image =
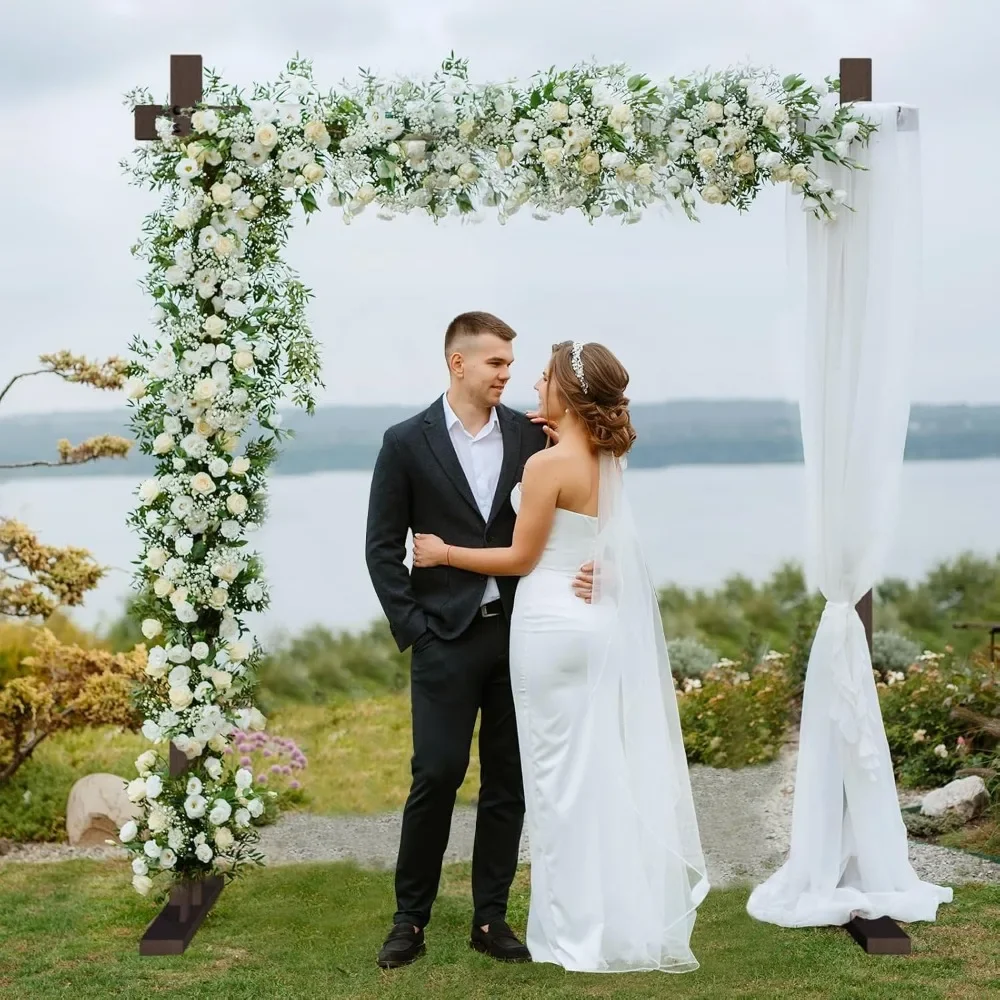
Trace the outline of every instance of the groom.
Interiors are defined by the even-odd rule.
[[[466,775],[476,717],[481,713],[479,744],[481,775],[472,868],[474,911],[470,946],[502,961],[531,961],[528,951],[505,922],[509,891],[516,869],[525,809],[508,659],[509,625],[517,579],[491,578],[443,566],[409,571],[404,563],[408,531],[438,534],[457,546],[502,547],[511,545],[516,516],[508,500],[527,460],[554,435],[537,413],[526,416],[499,404],[513,364],[514,329],[488,312],[467,312],[453,319],[446,332],[444,348],[450,375],[449,390],[425,411],[387,430],[374,470],[368,512],[366,558],[372,582],[400,651],[412,646],[411,677],[413,747],[411,788],[404,811],[395,882],[397,907],[392,928],[377,958],[380,968],[408,965],[425,951],[424,932],[436,896],[457,792]],[[592,584],[589,566],[582,568],[575,587],[578,596],[589,598]]]

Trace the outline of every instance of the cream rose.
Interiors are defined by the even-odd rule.
[[[709,168],[713,167],[717,163],[718,155],[716,148],[703,148],[697,152],[697,160],[702,167]]]
[[[154,438],[153,447],[154,454],[163,455],[168,453],[174,448],[175,442],[173,436],[167,433],[161,433]]]
[[[230,469],[233,475],[242,476],[248,472],[251,464],[249,459],[245,456],[241,456],[233,460]]]
[[[780,182],[784,182],[790,179],[791,172],[789,167],[786,164],[782,163],[773,168],[771,175],[774,180]]]
[[[312,184],[322,179],[326,173],[325,169],[321,165],[314,163],[310,163],[303,166],[302,174],[308,184]],[[251,208],[256,206],[247,206]]]
[[[216,183],[212,185],[210,193],[214,203],[222,207],[228,207],[232,201],[232,189],[227,183]]]
[[[592,151],[586,154],[581,158],[579,166],[581,172],[586,175],[594,175],[599,173],[601,168],[600,156],[596,152]]]
[[[154,593],[159,598],[167,597],[174,590],[174,585],[168,580],[162,577],[158,577],[154,584]]]
[[[805,184],[809,179],[810,174],[807,167],[803,164],[795,164],[790,171],[790,178],[793,183],[798,184]]]
[[[744,152],[734,161],[734,168],[738,174],[745,175],[752,174],[756,168],[756,164],[753,155],[748,152]]]
[[[232,677],[227,671],[213,671],[211,675],[211,680],[213,685],[217,691],[222,692],[228,691],[232,685]]]
[[[231,830],[227,827],[222,826],[215,831],[214,838],[217,847],[221,850],[226,850],[233,845],[235,839]]]
[[[202,328],[207,336],[211,338],[216,338],[222,335],[226,329],[226,323],[222,318],[216,315],[213,315],[206,318],[202,324]]]
[[[705,108],[705,116],[708,121],[713,122],[721,121],[725,116],[724,106],[713,100],[706,103]]]
[[[151,640],[160,634],[162,630],[162,624],[158,619],[148,618],[143,620],[141,627],[141,631],[146,639]]]
[[[308,122],[305,127],[303,133],[306,140],[313,145],[323,149],[327,148],[331,142],[331,138],[324,122],[315,119]]]
[[[155,546],[148,551],[145,561],[146,567],[154,571],[159,571],[166,563],[169,556],[168,552],[160,546]]]
[[[201,472],[192,477],[190,483],[190,487],[193,492],[200,494],[208,495],[215,491],[216,485],[211,476],[205,472]]]
[[[193,700],[193,693],[190,688],[186,686],[172,687],[169,692],[169,698],[172,708],[176,711],[180,711],[185,709],[190,706]]]
[[[248,508],[248,502],[245,496],[239,493],[232,493],[227,497],[226,504],[227,510],[233,515],[238,517],[244,515]]]
[[[236,249],[236,244],[234,240],[227,236],[220,236],[216,242],[214,248],[214,252],[218,257],[223,259],[232,255]]]
[[[569,108],[563,101],[554,101],[549,104],[548,113],[550,120],[554,122],[562,122],[569,120]]]
[[[558,166],[563,161],[563,149],[560,147],[550,148],[545,149],[542,153],[542,159],[546,166],[553,168]]]
[[[620,131],[626,126],[632,123],[633,119],[633,112],[627,105],[621,104],[613,106],[607,118],[610,126]]]
[[[223,609],[228,602],[229,596],[227,590],[220,588],[213,589],[209,597],[209,603],[211,607],[217,610]]]
[[[278,132],[272,124],[266,123],[258,126],[255,135],[256,141],[260,146],[269,151],[277,144],[278,138]]]
[[[460,123],[458,130],[461,140],[468,140],[476,130],[476,123],[472,120],[465,120]]]
[[[644,186],[648,186],[652,183],[653,177],[653,172],[652,167],[648,164],[644,163],[639,165],[636,169],[635,173],[635,177],[638,182]]]
[[[499,147],[497,151],[497,161],[500,167],[505,169],[511,166],[514,161],[513,155],[509,147],[505,145]]]
[[[702,198],[709,204],[722,204],[726,199],[724,192],[716,185],[709,184],[701,192]]]
[[[207,378],[199,381],[195,386],[191,397],[196,401],[202,403],[211,401],[216,395],[218,390],[218,386],[213,378]]]

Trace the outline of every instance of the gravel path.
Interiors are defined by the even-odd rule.
[[[734,771],[692,766],[691,781],[712,886],[761,881],[780,865],[788,849],[796,748],[790,744],[778,760],[767,765]],[[395,863],[401,817],[398,813],[375,816],[318,816],[305,813],[289,813],[261,832],[261,848],[270,864],[351,859],[366,867],[390,867]],[[1000,865],[951,849],[910,841],[910,859],[921,878],[940,883],[985,882],[1000,883]],[[0,847],[0,866],[9,861],[50,861],[77,858],[125,858],[123,850],[110,847],[74,848],[64,844],[16,845],[5,854]],[[476,812],[467,806],[456,810],[445,861],[457,861],[471,859]],[[920,798],[904,791],[899,798],[904,806]],[[528,860],[526,837],[521,843],[521,860]]]

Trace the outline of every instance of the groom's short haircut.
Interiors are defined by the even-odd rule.
[[[462,313],[454,318],[448,326],[445,336],[445,352],[446,356],[450,355],[456,342],[465,337],[473,337],[485,334],[491,334],[509,342],[516,338],[516,333],[510,326],[494,315],[487,312],[477,311]]]

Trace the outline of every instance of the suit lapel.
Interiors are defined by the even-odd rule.
[[[456,453],[445,422],[443,405],[439,399],[430,407],[425,416],[424,431],[428,443],[442,469],[458,492],[481,520],[482,515]]]
[[[498,406],[497,411],[503,442],[503,461],[487,526],[491,524],[498,515],[503,505],[507,501],[514,486],[519,464],[521,437],[521,427],[512,412],[505,407]]]

